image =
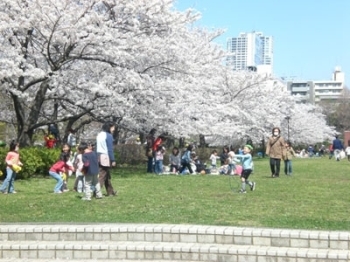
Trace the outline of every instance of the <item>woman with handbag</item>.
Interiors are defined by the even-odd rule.
[[[277,126],[272,129],[272,135],[268,140],[266,147],[266,155],[269,155],[270,159],[270,166],[272,177],[273,178],[278,178],[279,176],[280,169],[280,165],[283,154],[285,147],[285,143],[284,139],[280,135],[280,130]]]
[[[111,183],[111,179],[110,168],[116,166],[116,162],[114,157],[113,146],[113,137],[112,135],[115,129],[115,124],[111,122],[107,122],[103,124],[101,132],[97,135],[96,142],[96,150],[99,160],[99,180],[101,191],[104,185],[107,192],[107,196],[114,196],[118,193],[114,189]]]

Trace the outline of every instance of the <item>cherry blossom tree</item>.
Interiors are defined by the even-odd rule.
[[[78,0],[54,1],[46,0],[26,1],[4,0],[0,4],[0,14],[2,18],[0,25],[0,81],[2,98],[0,120],[15,123],[21,145],[31,144],[35,130],[50,124],[60,124],[63,129],[80,128],[92,122],[111,119],[129,130],[144,133],[154,127],[177,138],[198,135],[214,137],[217,144],[223,145],[238,137],[248,136],[255,140],[268,135],[273,126],[282,126],[287,114],[292,120],[290,126],[294,141],[316,141],[323,139],[333,131],[323,120],[323,115],[309,106],[296,104],[278,80],[247,72],[233,72],[222,63],[228,54],[212,41],[223,31],[209,31],[192,26],[201,15],[194,10],[179,12],[174,9],[172,0],[134,0],[108,0],[102,1]],[[299,125],[309,122],[318,124],[316,133],[311,128],[305,128],[302,136],[298,131]]]
[[[20,2],[7,0],[0,3],[0,10],[3,21],[1,25],[1,57],[0,76],[3,92],[13,103],[12,112],[3,111],[3,120],[9,119],[9,113],[16,119],[19,138],[22,144],[29,144],[35,128],[52,123],[67,122],[71,125],[83,117],[85,122],[112,116],[128,121],[128,113],[141,103],[147,108],[155,99],[155,82],[158,75],[164,78],[183,63],[177,56],[175,45],[183,40],[175,38],[188,30],[186,25],[195,19],[196,15],[171,11],[171,1],[59,1],[55,2],[46,0]]]

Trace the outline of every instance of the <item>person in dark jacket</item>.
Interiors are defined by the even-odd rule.
[[[340,161],[340,156],[341,150],[343,150],[344,149],[342,141],[338,138],[338,135],[336,135],[334,140],[333,141],[333,149],[334,155],[337,161]]]
[[[152,150],[155,140],[155,134],[157,130],[154,128],[152,129],[151,129],[149,133],[146,137],[146,155],[148,160],[147,163],[147,173],[153,173],[153,163],[154,157],[153,150]]]
[[[229,152],[229,147],[225,146],[224,146],[223,150],[220,156],[220,160],[221,166],[224,165],[225,165],[225,163],[229,156],[228,154]]]
[[[92,150],[92,146],[84,142],[81,142],[79,147],[83,148],[84,152],[82,156],[82,160],[83,164],[82,170],[81,170],[84,175],[85,179],[84,188],[85,196],[81,199],[83,200],[90,201],[91,199],[91,189],[93,186],[96,197],[96,199],[100,199],[102,198],[102,194],[100,188],[100,184],[98,180],[99,169],[99,165],[97,153]]]

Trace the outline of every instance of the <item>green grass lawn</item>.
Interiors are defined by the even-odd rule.
[[[154,223],[219,225],[330,230],[350,230],[350,218],[349,214],[350,206],[349,186],[350,176],[350,162],[343,160],[339,162],[325,158],[293,159],[294,173],[292,177],[285,176],[283,172],[283,163],[280,178],[270,178],[269,164],[268,159],[255,159],[255,172],[249,179],[257,182],[256,191],[249,191],[245,194],[237,194],[240,184],[238,177],[211,175],[192,175],[180,176],[168,175],[158,176],[145,173],[146,167],[120,167],[114,170],[112,182],[118,193],[118,197],[106,197],[100,200],[93,199],[90,203],[81,200],[81,194],[72,191],[62,194],[52,194],[55,180],[51,178],[38,178],[27,180],[16,181],[16,189],[18,193],[9,195],[1,194],[0,222],[61,222]],[[73,187],[74,177],[69,180],[69,189]]]

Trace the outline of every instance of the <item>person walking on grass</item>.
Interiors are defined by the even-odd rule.
[[[291,145],[290,141],[287,141],[285,145],[285,149],[283,154],[284,166],[284,171],[285,175],[291,176],[292,174],[292,157],[296,155],[294,150],[292,146]]]
[[[65,173],[67,174],[69,170],[73,171],[74,173],[74,167],[67,164],[69,163],[67,163],[69,160],[69,153],[61,153],[60,158],[57,162],[52,165],[49,171],[49,175],[57,181],[57,182],[54,188],[54,193],[59,193],[57,194],[63,193],[62,188],[63,184],[63,180],[60,174],[61,173]]]
[[[280,134],[280,130],[277,126],[272,129],[272,135],[268,140],[266,147],[266,155],[269,155],[270,159],[270,166],[271,174],[272,178],[277,178],[279,177],[280,169],[280,164],[282,157],[283,151],[285,147],[285,142],[283,138]]]
[[[187,148],[183,155],[182,154],[181,161],[181,167],[179,171],[180,174],[184,173],[185,169],[187,168],[190,174],[194,173],[193,172],[191,165],[191,154],[193,149],[193,145],[189,144]]]
[[[21,170],[22,163],[20,160],[19,148],[19,144],[16,140],[12,140],[10,144],[9,152],[7,154],[5,160],[7,166],[6,167],[6,177],[1,187],[0,188],[0,192],[4,194],[10,193],[11,194],[17,193],[15,190],[14,186],[14,182],[18,172]]]
[[[239,192],[240,193],[246,193],[246,185],[250,186],[251,191],[255,191],[256,183],[248,180],[249,177],[253,170],[253,162],[251,152],[254,148],[252,146],[248,144],[244,146],[243,151],[243,155],[236,155],[235,157],[240,160],[243,169],[241,175],[241,188]]]
[[[79,147],[83,150],[82,158],[83,166],[81,170],[80,170],[84,175],[85,180],[84,185],[84,189],[85,195],[82,199],[82,200],[89,201],[91,200],[91,188],[94,188],[94,192],[97,200],[102,198],[101,188],[100,190],[100,184],[98,180],[99,166],[97,153],[92,150],[92,146],[84,142],[82,142]]]
[[[340,161],[340,154],[341,152],[344,148],[342,142],[338,137],[338,135],[336,135],[332,145],[333,145],[333,153],[336,160],[336,161]]]

